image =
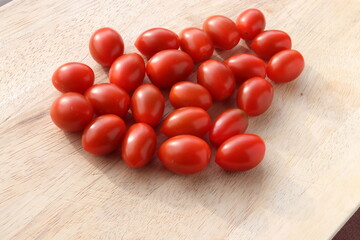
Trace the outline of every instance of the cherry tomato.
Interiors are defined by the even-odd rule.
[[[219,61],[215,60],[208,60],[201,64],[198,69],[197,74],[197,79],[198,83],[205,87],[210,93],[213,99],[220,101],[230,97],[233,93],[236,87],[234,75],[230,69],[227,65]]]
[[[161,161],[166,168],[175,173],[180,174],[193,174],[199,172],[205,168],[209,164],[211,156],[211,151],[209,145],[205,141],[198,137],[190,135],[180,135],[171,138],[165,141],[160,147],[158,151],[158,156]]]
[[[131,108],[134,119],[138,122],[146,123],[154,127],[159,123],[162,117],[165,107],[164,98],[160,90],[153,85],[149,84],[144,84],[137,88],[133,94],[131,100]]]
[[[219,166],[226,170],[231,171],[246,171],[251,169],[258,165],[263,159],[265,154],[265,144],[263,140],[259,136],[251,134],[240,134],[232,137],[223,142],[218,149],[216,154],[215,161]]]
[[[130,97],[125,91],[113,84],[107,83],[102,83],[93,86],[86,91],[85,95],[94,107],[94,111],[97,115],[112,114],[119,115],[117,116],[121,117],[125,116],[130,106]]]
[[[236,21],[236,25],[240,34],[241,38],[245,40],[249,40],[254,39],[256,35],[257,35],[264,30],[266,22],[265,23],[265,18],[263,14],[260,10],[256,9],[247,9],[239,15]]]
[[[203,109],[198,107],[184,107],[175,110],[166,117],[161,127],[160,131],[168,137],[172,137],[178,135],[182,135],[186,134],[201,137],[207,133],[210,129],[211,121],[209,114]]]
[[[206,88],[199,84],[187,81],[183,81],[177,83],[171,88],[169,96],[170,103],[176,108],[187,107],[191,106],[196,107],[200,107],[206,110],[212,106],[212,98],[209,92]]]
[[[231,49],[237,45],[240,39],[240,34],[234,22],[230,19],[224,16],[218,15],[207,18],[203,24],[204,31],[208,33],[212,40],[214,44],[215,48],[221,49],[223,50],[227,50]]]
[[[207,33],[202,30],[197,28],[191,27],[192,28],[187,28],[183,30],[180,34],[180,45],[182,50],[190,55],[195,62],[202,62],[209,59],[212,55],[214,50],[214,46],[212,41],[210,37]]]
[[[228,109],[219,115],[210,129],[209,138],[212,144],[217,147],[226,140],[234,135],[243,134],[246,130],[248,126],[248,118],[245,112],[239,109]]]
[[[124,45],[123,40],[119,33],[114,30],[110,28],[101,28],[94,32],[90,39],[89,48],[91,54],[95,61],[104,66],[110,66],[117,58],[123,54],[124,50]]]
[[[112,65],[109,71],[109,78],[111,83],[115,84],[119,87],[129,93],[133,92],[137,87],[141,85],[144,79],[145,75],[145,63],[143,59],[139,54],[135,53],[131,53],[129,54],[125,54],[116,59]]]
[[[83,130],[92,119],[93,117],[93,108],[90,102],[82,95],[78,93],[69,92],[61,95],[54,101],[51,107],[50,114],[53,121],[59,128],[65,131],[71,132],[75,132]]]
[[[182,51],[178,50],[164,50],[157,53],[151,57],[146,66],[146,72],[148,76],[152,83],[158,87],[163,88],[168,88],[177,82],[184,80],[186,80],[191,73],[193,69],[194,65],[192,58],[186,53]]]
[[[273,55],[280,51],[288,49],[291,49],[292,42],[290,36],[286,33],[282,31],[278,30],[270,30],[259,33],[253,40],[250,45],[250,48],[260,57],[266,60],[270,59]]]
[[[257,116],[265,112],[270,106],[272,102],[273,96],[273,87],[271,83],[264,79],[259,77],[255,77],[249,79],[243,83],[240,87],[238,91],[237,98],[237,103],[238,107],[246,112],[250,116]]]
[[[126,127],[124,121],[119,117],[115,115],[111,114],[106,114],[108,115],[103,115],[96,118],[86,127],[82,135],[82,143],[83,147],[87,152],[98,155],[102,155],[110,153],[117,149],[121,143],[124,137],[126,131]]]
[[[54,73],[52,77],[52,82],[55,88],[61,92],[65,93],[68,92],[73,92],[84,93],[87,89],[93,85],[94,81],[94,73],[92,69],[88,66],[84,64],[76,62],[71,62],[63,65],[58,68]]]
[[[124,138],[122,145],[122,158],[127,165],[134,168],[138,168],[143,166],[147,164],[151,159],[156,149],[156,135],[152,127],[147,124],[143,123],[136,123],[129,128]]]
[[[145,56],[149,58],[151,57],[156,53],[163,50],[172,49],[178,49],[180,44],[180,41],[178,35],[171,31],[167,29],[163,28],[154,28],[146,31],[141,34],[140,35],[137,39],[135,43],[136,48]]]
[[[248,79],[256,76],[264,78],[266,77],[266,63],[261,59],[251,54],[242,53],[244,54],[240,54],[234,55],[226,60],[225,62],[234,74],[237,81],[239,82],[243,82]]]
[[[302,55],[298,51],[294,50],[285,50],[280,52],[279,52],[272,57],[269,62],[267,68],[267,73],[269,78],[273,81],[277,83],[287,82],[291,81],[295,79],[300,75],[303,70],[304,66],[304,59]]]

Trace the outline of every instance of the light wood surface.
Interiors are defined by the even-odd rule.
[[[275,1],[188,0],[184,1],[155,0],[151,1],[130,0],[114,1],[97,1],[16,0],[0,7],[0,239],[7,239],[267,239],[329,239],[359,206],[360,198],[360,24],[360,2],[355,0]],[[257,7],[265,13],[267,20],[267,29],[280,29],[289,33],[293,40],[293,48],[303,52],[307,65],[300,78],[294,82],[275,86],[275,99],[267,114],[250,119],[249,133],[259,134],[267,142],[267,152],[263,163],[254,170],[244,173],[226,173],[212,162],[206,170],[193,176],[177,176],[164,169],[157,158],[144,169],[134,170],[126,167],[117,154],[104,157],[91,156],[82,149],[79,134],[68,134],[58,130],[50,120],[49,107],[58,93],[51,84],[51,75],[58,66],[69,61],[80,61],[94,68],[97,83],[108,81],[106,70],[96,64],[88,52],[88,40],[94,30],[108,25],[122,33],[126,46],[126,52],[136,51],[133,44],[138,34],[151,27],[166,27],[177,32],[188,26],[200,27],[205,18],[214,14],[222,14],[235,19],[240,12],[249,7]],[[214,58],[221,59],[246,50],[242,43],[234,50],[221,53]],[[218,103],[209,111],[213,117],[233,103]],[[167,113],[172,109],[168,104]],[[161,135],[159,141],[165,140]]]

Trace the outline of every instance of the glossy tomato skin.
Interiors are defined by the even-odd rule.
[[[124,45],[123,40],[119,33],[114,30],[110,28],[101,28],[94,32],[90,39],[89,46],[90,52],[95,61],[104,66],[109,67],[117,58],[123,54],[124,50]]]
[[[266,60],[270,59],[273,55],[280,51],[288,49],[291,49],[292,43],[290,36],[286,33],[282,31],[278,30],[269,30],[262,32],[256,36],[253,40],[250,45],[250,48],[261,58]]]
[[[151,57],[146,66],[146,72],[149,78],[153,84],[160,88],[168,88],[177,82],[181,81],[186,80],[191,73],[193,69],[194,65],[192,58],[186,53],[182,51],[178,50],[164,50],[157,53]]]
[[[132,93],[137,87],[141,85],[144,79],[145,75],[145,63],[143,59],[139,54],[135,53],[128,53],[130,54],[125,54],[116,59],[111,66],[109,73],[109,78],[110,82],[116,85],[124,90],[129,93]]]
[[[161,92],[158,88],[151,84],[144,84],[137,88],[134,92],[131,98],[131,108],[134,119],[138,122],[147,123],[153,127],[157,126],[161,119],[163,115],[164,109],[165,107],[164,98]]]
[[[240,134],[232,137],[223,142],[218,149],[216,154],[215,161],[219,166],[226,170],[231,171],[246,171],[251,169],[257,166],[263,159],[265,155],[265,151],[266,147],[264,142],[259,136],[251,134]]]
[[[277,83],[289,82],[296,79],[300,75],[304,68],[304,59],[302,55],[298,51],[294,50],[286,50],[279,52],[272,57],[268,63],[267,70],[268,77],[273,81]]]
[[[248,126],[248,118],[245,112],[240,109],[229,109],[220,114],[216,119],[210,129],[209,134],[209,138],[212,144],[216,147],[220,146],[222,143],[231,137],[236,135],[245,133]]]
[[[146,165],[151,159],[155,152],[156,148],[156,136],[155,132],[153,128],[147,124],[143,123],[136,123],[129,128],[126,134],[122,143],[122,158],[125,163],[129,166],[134,168],[138,168]]]
[[[210,93],[213,99],[214,100],[219,101],[224,100],[232,95],[234,91],[236,86],[235,79],[234,75],[230,69],[227,65],[219,61],[215,60],[207,60],[199,66],[197,73],[197,82],[206,88]]]
[[[85,95],[94,108],[94,112],[98,115],[111,114],[119,115],[117,116],[121,117],[125,116],[130,106],[130,98],[128,94],[123,90],[117,86],[113,84],[107,83],[100,83],[102,84],[97,84],[93,86],[86,91]]]
[[[53,103],[50,111],[50,115],[54,123],[61,129],[65,131],[72,132],[82,131],[92,119],[94,111],[92,106],[90,102],[82,95],[78,93],[68,92],[70,93],[65,93],[58,97]]]
[[[145,56],[148,58],[152,57],[154,54],[160,51],[170,49],[178,49],[180,45],[180,41],[178,35],[171,31],[167,29],[163,28],[152,28],[142,33],[137,39],[135,43],[136,48]]]
[[[234,75],[237,81],[241,83],[250,78],[254,77],[258,77],[265,78],[266,76],[266,63],[261,59],[251,54],[244,53],[242,54],[238,54],[234,55],[226,60],[225,62],[229,68],[230,68]]]
[[[68,92],[77,92],[83,94],[87,89],[93,85],[95,76],[93,70],[88,66],[84,64],[76,62],[72,62],[61,65],[59,68],[57,68],[52,77],[52,82],[55,88],[61,92],[65,93]]]
[[[188,53],[192,58],[195,62],[202,62],[209,59],[212,55],[214,50],[214,45],[209,35],[204,31],[198,28],[190,27],[192,28],[187,28],[183,30],[180,34],[180,42],[181,50]]]
[[[263,14],[260,10],[256,9],[247,9],[239,15],[236,21],[236,25],[242,39],[246,40],[250,40],[256,38],[254,37],[260,33],[260,32],[264,31],[266,23],[265,18]]]
[[[161,127],[160,131],[168,137],[172,137],[178,135],[194,135],[200,137],[204,136],[209,130],[211,125],[211,120],[209,115],[204,109],[197,107],[184,107],[175,110],[166,117]]]
[[[262,78],[258,77],[254,77],[249,79],[243,83],[240,87],[238,91],[237,98],[237,103],[238,107],[246,112],[250,116],[257,116],[265,112],[270,106],[272,102],[274,93],[273,92],[273,88],[272,84],[268,81]]]
[[[205,168],[209,164],[211,156],[211,151],[209,145],[205,141],[198,137],[190,135],[180,135],[171,138],[165,141],[160,147],[158,151],[158,156],[161,161],[166,168],[175,173],[180,174],[193,174],[199,172]]]
[[[234,22],[230,19],[224,16],[219,15],[215,15],[206,19],[203,25],[203,30],[208,33],[214,44],[215,48],[223,50],[227,50],[231,49],[237,45],[240,39],[240,34]]]
[[[205,110],[209,109],[212,105],[212,99],[211,95],[207,89],[201,85],[193,82],[186,81],[182,81],[175,84],[171,89],[169,94],[169,98],[170,102],[175,108],[188,107],[192,106],[193,107],[199,107]]]
[[[126,127],[124,122],[121,118],[116,115],[110,114],[106,114],[108,115],[103,115],[96,118],[91,122],[88,125],[85,129],[82,135],[82,145],[85,150],[90,153],[98,155],[102,155],[111,153],[119,147],[124,137],[126,131]]]

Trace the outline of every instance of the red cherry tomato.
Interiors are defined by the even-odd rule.
[[[286,33],[282,31],[278,30],[270,30],[259,33],[253,40],[250,45],[250,48],[260,57],[266,60],[270,59],[273,55],[280,51],[288,49],[291,49],[292,42],[290,36]]]
[[[51,107],[50,114],[53,121],[59,128],[65,131],[71,132],[75,132],[83,130],[92,119],[93,117],[93,108],[90,102],[82,95],[78,93],[69,92],[61,95],[54,101]]]
[[[119,117],[115,115],[111,114],[106,114],[108,115],[103,115],[96,118],[86,127],[82,135],[82,143],[83,147],[87,152],[98,155],[102,155],[110,153],[117,149],[121,143],[124,137],[126,131],[126,127],[124,121]]]
[[[94,32],[90,39],[89,48],[91,54],[95,61],[104,66],[110,66],[117,58],[123,54],[124,50],[124,45],[123,40],[119,33],[114,30],[110,28],[101,28]]]
[[[149,58],[151,57],[156,53],[163,50],[172,49],[178,49],[180,44],[180,41],[178,35],[171,31],[167,29],[163,28],[154,28],[146,31],[141,34],[140,35],[137,39],[135,43],[136,48],[145,56]]]
[[[263,31],[264,31],[265,25],[266,24],[264,15],[263,14],[260,10],[256,9],[247,9],[239,15],[236,21],[236,25],[240,34],[241,38],[245,40],[249,40],[254,39],[256,35]]]
[[[273,96],[273,87],[271,83],[264,79],[259,77],[255,77],[249,79],[243,83],[240,87],[238,91],[237,98],[237,103],[238,107],[246,112],[250,116],[257,116],[265,112],[270,106],[272,102]]]
[[[86,91],[85,95],[94,107],[94,111],[97,115],[112,114],[119,115],[117,116],[121,117],[125,116],[130,106],[130,97],[125,91],[113,84],[107,83],[102,83],[93,86]]]
[[[176,108],[187,107],[200,107],[206,110],[212,106],[212,98],[209,92],[206,88],[199,84],[187,81],[183,81],[177,83],[171,88],[169,96],[170,103]]]
[[[234,22],[230,19],[224,16],[218,15],[207,18],[203,24],[204,31],[208,33],[212,40],[214,44],[215,48],[221,49],[223,50],[227,50],[231,49],[237,45],[240,39],[240,34]]]
[[[147,124],[143,123],[136,123],[129,128],[124,138],[122,145],[122,158],[127,165],[134,168],[138,168],[143,166],[147,164],[151,159],[156,149],[156,135],[152,127]]]
[[[251,134],[241,134],[232,137],[225,141],[218,149],[216,154],[215,161],[219,166],[226,170],[231,171],[246,171],[251,169],[258,165],[263,159],[265,154],[265,144],[263,140],[259,136]]]
[[[71,62],[63,65],[58,68],[54,73],[52,77],[52,82],[55,88],[61,92],[65,93],[66,92],[73,92],[84,93],[87,89],[93,85],[94,81],[94,73],[92,69],[88,66],[84,64],[76,62]]]
[[[163,88],[168,88],[177,82],[184,80],[186,80],[191,73],[193,69],[194,65],[192,58],[186,53],[182,51],[178,50],[163,50],[163,51],[156,53],[148,62],[146,66],[146,72],[148,76],[152,83],[158,87]]]
[[[162,117],[165,107],[164,98],[160,90],[153,85],[149,84],[144,84],[137,88],[133,94],[131,100],[131,108],[134,119],[138,122],[146,123],[154,127],[159,123]]]
[[[166,117],[161,127],[160,131],[168,137],[172,137],[178,135],[182,135],[186,134],[201,137],[207,133],[210,129],[211,121],[209,114],[203,109],[198,107],[184,107],[175,110]]]
[[[209,145],[205,141],[198,137],[190,135],[180,135],[169,139],[164,142],[160,147],[158,151],[158,156],[161,161],[166,168],[175,173],[180,174],[193,174],[199,172],[205,168],[209,164],[211,156],[211,151]]]
[[[205,87],[210,93],[213,99],[220,101],[225,99],[231,96],[234,91],[236,86],[235,82],[235,78],[232,72],[229,67],[225,64],[219,61],[215,60],[208,60],[200,65],[197,72],[197,79],[198,83]]]
[[[273,81],[277,83],[289,82],[295,79],[300,75],[303,70],[304,66],[304,59],[302,55],[298,51],[294,50],[284,50],[274,55],[270,60],[267,67],[267,73],[269,78]]]
[[[266,63],[261,59],[251,54],[250,54],[242,53],[244,54],[240,54],[234,55],[226,60],[225,62],[234,74],[237,81],[239,82],[243,82],[248,79],[254,77],[260,77],[265,78],[266,76]]]
[[[210,129],[209,138],[212,144],[217,147],[226,140],[234,135],[243,134],[246,130],[248,126],[248,118],[245,112],[239,109],[228,109],[219,115]]]
[[[183,30],[180,34],[180,45],[182,50],[190,55],[195,62],[202,62],[209,59],[212,55],[214,50],[214,46],[212,41],[210,37],[207,33],[202,30],[197,28],[191,27],[192,28],[187,28]]]
[[[145,63],[143,59],[139,54],[135,53],[131,53],[129,54],[125,54],[116,59],[112,65],[109,71],[109,78],[111,83],[115,84],[119,87],[129,93],[133,92],[137,87],[141,85],[144,79],[145,75]]]

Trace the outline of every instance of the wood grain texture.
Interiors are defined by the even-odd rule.
[[[129,0],[117,1],[97,1],[16,0],[0,7],[0,233],[1,239],[240,239],[329,239],[360,204],[360,83],[358,79],[360,72],[360,2],[355,0],[292,1],[288,0],[266,1],[195,0],[177,1],[156,0],[152,1]],[[135,51],[133,43],[140,32],[152,27],[166,27],[178,32],[189,26],[200,27],[205,18],[214,14],[222,14],[235,19],[240,12],[249,7],[258,7],[267,15],[267,29],[282,29],[292,36],[294,49],[302,51],[306,61],[305,70],[299,79],[292,83],[275,86],[275,99],[267,114],[250,119],[249,133],[261,134],[267,144],[267,152],[263,163],[252,171],[232,174],[222,171],[213,161],[206,170],[194,176],[177,176],[164,169],[156,158],[149,166],[139,170],[128,169],[116,154],[105,157],[92,156],[81,150],[80,135],[63,133],[53,125],[49,116],[49,105],[58,94],[50,83],[51,75],[58,66],[68,61],[80,61],[94,68],[97,83],[107,81],[107,73],[89,55],[87,46],[90,35],[97,28],[108,26],[118,30],[124,38],[127,52]],[[242,42],[236,49],[219,53],[213,58],[224,59],[232,54],[247,51]],[[214,116],[234,103],[230,102],[218,103],[208,111]],[[167,104],[167,113],[172,108]],[[161,135],[159,141],[165,140]]]

